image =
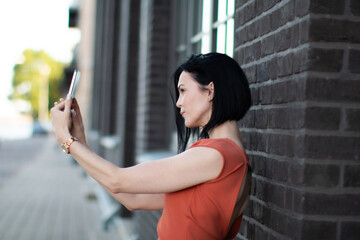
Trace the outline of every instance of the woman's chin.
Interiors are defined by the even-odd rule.
[[[185,120],[185,126],[188,128],[196,128],[201,126],[198,124],[193,123],[189,122],[186,122]]]
[[[194,124],[190,122],[185,120],[185,126],[188,128],[193,128],[197,126],[194,126]]]

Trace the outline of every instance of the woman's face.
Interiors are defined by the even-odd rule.
[[[185,121],[185,126],[189,128],[198,127],[202,127],[206,125],[210,119],[212,110],[212,99],[214,90],[212,82],[207,86],[205,90],[203,88],[192,76],[189,72],[183,71],[179,78],[178,85],[179,97],[176,104],[177,107],[180,108],[180,112]]]

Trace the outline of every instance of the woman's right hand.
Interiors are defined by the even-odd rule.
[[[72,124],[70,130],[71,135],[76,138],[83,144],[87,146],[86,139],[85,135],[83,122],[81,113],[80,108],[76,99],[75,97],[72,102],[71,116],[72,120]]]

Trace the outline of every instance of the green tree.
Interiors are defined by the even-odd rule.
[[[45,104],[47,109],[46,114],[47,114],[50,107],[50,104],[58,99],[61,93],[61,87],[64,77],[64,63],[56,61],[52,58],[43,50],[37,51],[28,49],[23,52],[22,61],[14,66],[14,75],[12,80],[13,92],[10,98],[13,99],[20,99],[29,102],[31,106],[31,111],[30,113],[34,119],[38,119],[43,104]]]

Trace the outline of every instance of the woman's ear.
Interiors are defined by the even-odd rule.
[[[214,95],[214,86],[213,82],[210,82],[208,85],[209,94],[208,97],[210,103],[213,99]]]

